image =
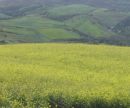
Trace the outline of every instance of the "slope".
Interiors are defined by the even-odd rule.
[[[0,6],[0,39],[1,43],[8,43],[31,42],[50,42],[54,41],[67,42],[78,42],[101,43],[113,44],[124,45],[128,45],[130,44],[129,40],[130,40],[128,29],[127,31],[121,29],[124,27],[122,23],[127,22],[127,18],[129,18],[130,16],[129,9],[130,8],[126,7],[128,9],[123,9],[125,4],[129,5],[129,1],[125,0],[126,1],[121,1],[119,0],[116,2],[112,0],[104,1],[100,0],[94,1],[89,1],[80,0],[82,1],[72,0],[68,1],[60,0],[57,1],[53,0],[40,0],[36,1],[30,0],[29,1],[17,0],[10,1],[6,0],[2,0]],[[122,33],[118,32],[120,31],[124,31]]]

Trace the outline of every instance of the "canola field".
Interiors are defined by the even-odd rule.
[[[28,44],[6,45],[1,45],[0,48],[0,108],[130,108],[130,48],[128,47],[111,46],[103,45],[96,45],[78,44],[80,43],[75,44],[47,43],[42,44]]]

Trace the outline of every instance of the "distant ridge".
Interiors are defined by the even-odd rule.
[[[46,42],[78,42],[82,43],[82,42],[99,44],[101,43],[119,45],[130,45],[130,19],[129,21],[130,15],[130,1],[128,0],[106,0],[51,0],[36,0],[38,1],[30,0],[0,0],[0,42],[3,43],[23,43]]]

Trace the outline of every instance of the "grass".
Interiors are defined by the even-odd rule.
[[[51,20],[47,18],[44,18],[39,15],[31,15],[29,16],[19,17],[15,19],[6,20],[2,20],[0,23],[2,25],[15,26],[26,27],[24,28],[29,27],[36,29],[42,27],[49,27],[47,26],[51,27],[55,25],[59,25],[63,24],[57,21]]]
[[[110,32],[106,29],[107,28],[103,26],[98,23],[98,21],[94,20],[92,19],[94,18],[89,17],[86,15],[81,15],[79,16],[73,17],[72,19],[65,21],[66,25],[67,25],[80,31],[91,36],[98,37],[106,37],[114,35],[114,33]]]
[[[46,42],[50,41],[53,42],[62,41],[75,42],[82,42],[101,43],[123,45],[129,45],[129,37],[128,35],[130,34],[128,28],[122,32],[121,27],[117,29],[117,26],[128,18],[129,18],[130,14],[129,9],[129,4],[128,0],[123,1],[119,0],[116,2],[111,0],[107,1],[102,1],[99,0],[97,5],[97,2],[85,1],[79,1],[72,1],[74,2],[67,1],[67,2],[59,0],[58,1],[54,0],[50,1],[52,2],[52,6],[50,2],[46,1],[33,1],[31,0],[31,2],[25,1],[26,2],[22,2],[20,1],[15,3],[11,2],[11,4],[6,5],[6,3],[1,3],[0,5],[1,9],[0,14],[0,43],[1,45],[1,41],[5,41],[5,43],[17,43],[22,42],[20,43],[31,42]],[[100,3],[105,6],[100,6]],[[115,9],[111,8],[113,7],[117,7]],[[59,33],[63,35],[59,36]],[[48,2],[48,5],[45,4]],[[125,38],[128,37],[127,39]]]
[[[65,29],[53,28],[49,28],[45,29],[41,29],[40,32],[41,34],[45,34],[46,36],[49,40],[58,39],[74,39],[79,38],[81,37],[77,34],[70,31],[64,30]],[[59,35],[60,33],[60,37]]]
[[[11,17],[2,13],[0,13],[0,19],[6,19],[11,18]]]
[[[38,42],[49,41],[55,39],[76,39],[81,37],[77,34],[71,31],[64,30],[66,29],[64,28],[63,27],[63,23],[46,18],[43,18],[40,16],[29,15],[31,16],[20,17],[22,18],[11,19],[7,21],[5,20],[2,21],[4,22],[0,22],[1,26],[2,32],[0,32],[1,37],[0,39],[2,39],[2,33],[7,34],[5,35],[9,35],[6,33],[15,34],[17,39],[18,40],[23,40],[23,42],[36,42],[34,41]],[[58,35],[61,34],[61,36]],[[7,38],[6,39],[7,41]]]
[[[78,14],[86,14],[96,9],[96,8],[90,6],[84,5],[80,4],[82,5],[78,4],[74,4],[72,5],[62,6],[56,7],[52,9],[48,10],[48,12],[50,15],[51,16],[57,16],[55,17],[62,16],[77,15]]]
[[[130,16],[130,14],[126,12],[125,14],[125,12],[115,11],[115,12],[111,10],[102,9],[98,9],[96,10],[92,13],[94,17],[100,21],[104,26],[111,28],[118,24],[120,22],[124,19],[125,19]]]
[[[0,46],[0,108],[129,108],[130,100],[130,85],[129,87],[130,79],[130,56],[130,47],[121,47],[101,45],[72,44],[57,44],[53,43],[51,44],[32,44],[10,45],[6,45]]]
[[[94,7],[89,5],[83,4],[72,4],[64,5],[58,4],[54,6],[47,6],[47,7],[36,5],[31,5],[28,7],[24,6],[18,10],[19,14],[23,13],[21,16],[13,17],[12,18],[5,14],[9,13],[0,13],[0,43],[4,41],[8,43],[16,43],[23,42],[21,43],[30,42],[44,42],[53,41],[53,42],[66,40],[64,41],[77,41],[82,42],[84,37],[87,42],[92,41],[94,44],[96,40],[99,43],[109,43],[114,41],[112,40],[117,40],[113,42],[115,43],[116,44],[120,43],[122,44],[127,43],[124,45],[128,45],[127,41],[129,40],[122,37],[129,34],[129,31],[128,33],[122,32],[122,34],[114,30],[117,24],[118,24],[123,20],[129,16],[130,16],[130,12],[121,12],[104,8]],[[121,39],[114,39],[118,37],[116,36],[121,37]],[[119,41],[123,39],[122,38],[124,38],[125,42]],[[16,13],[18,12],[14,12],[14,14]],[[110,40],[106,41],[104,40]],[[5,18],[8,17],[10,18]],[[58,35],[61,34],[60,36]]]

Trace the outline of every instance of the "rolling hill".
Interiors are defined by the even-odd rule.
[[[0,108],[130,108],[130,57],[130,0],[0,0],[0,72]],[[101,44],[99,45],[91,45],[93,44]],[[103,45],[105,44],[112,44],[110,45]],[[113,46],[118,45],[120,46]]]
[[[118,0],[106,0],[108,1],[100,0],[64,0],[39,0],[35,1],[31,0],[25,1],[27,0],[0,0],[0,42],[1,44],[6,43],[13,43],[48,42],[78,42],[97,43],[95,44],[101,43],[121,45],[130,45],[130,27],[129,23],[130,13],[130,1],[128,0],[122,0],[124,1]]]

